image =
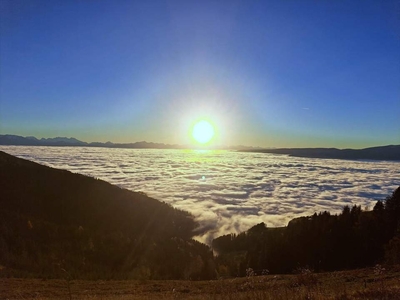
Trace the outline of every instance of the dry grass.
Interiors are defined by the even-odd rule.
[[[252,276],[245,278],[239,278],[210,281],[79,281],[70,281],[70,294],[66,280],[14,279],[0,279],[0,299],[32,299],[39,300],[60,299],[89,300],[95,299],[112,300],[145,299],[208,299],[235,300],[250,299],[254,300],[269,299],[279,300],[288,299],[335,299],[339,300],[356,299],[400,299],[400,265],[389,270],[378,270],[374,268],[337,272],[314,274],[306,270],[294,275],[282,275]]]

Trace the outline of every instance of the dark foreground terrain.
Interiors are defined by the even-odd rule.
[[[142,299],[250,299],[258,300],[271,299],[335,299],[339,300],[354,299],[400,299],[400,266],[385,269],[379,265],[373,268],[347,271],[313,274],[306,270],[298,274],[290,275],[282,275],[252,276],[245,278],[238,278],[208,281],[86,281],[78,280],[70,281],[58,279],[47,280],[35,279],[0,279],[0,299],[34,299],[39,300],[62,299],[77,299],[87,300],[92,299],[115,300]]]
[[[126,190],[97,179],[63,170],[48,167],[12,156],[0,151],[0,267],[0,277],[21,277],[60,278],[65,272],[75,279],[211,279],[216,277],[211,248],[192,239],[197,224],[189,213],[175,209],[169,205],[142,194]]]

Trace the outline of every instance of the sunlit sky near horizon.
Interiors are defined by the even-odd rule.
[[[144,140],[151,142],[185,144],[190,141],[188,130],[196,120],[210,119],[216,130],[215,145],[247,145],[270,147],[347,147],[358,148],[388,144],[400,144],[400,3],[396,1],[38,1],[0,0],[0,134],[14,134],[41,137],[67,136],[90,142],[95,141],[132,142]]]

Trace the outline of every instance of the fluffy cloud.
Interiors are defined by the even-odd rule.
[[[383,199],[400,185],[400,162],[377,162],[298,158],[268,154],[215,151],[206,152],[175,150],[141,150],[71,147],[40,147],[0,146],[2,151],[46,165],[96,177],[125,188],[136,191],[142,191],[153,197],[177,207],[191,212],[199,223],[198,240],[209,243],[215,237],[223,234],[241,232],[258,223],[265,222],[269,227],[285,226],[290,219],[326,210],[335,213],[339,213],[344,205],[360,205],[364,208],[372,208],[376,200]]]

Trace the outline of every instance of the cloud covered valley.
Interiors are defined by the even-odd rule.
[[[360,205],[364,208],[372,209],[376,201],[385,198],[400,185],[400,163],[384,161],[354,161],[300,158],[269,154],[221,151],[118,149],[79,147],[46,147],[0,146],[0,150],[16,156],[49,166],[96,177],[130,190],[144,192],[150,196],[192,213],[200,224],[198,240],[208,243],[215,237],[228,233],[236,233],[246,230],[257,223],[264,222],[270,227],[284,226],[293,218],[327,210],[334,214],[340,212],[344,205]]]

